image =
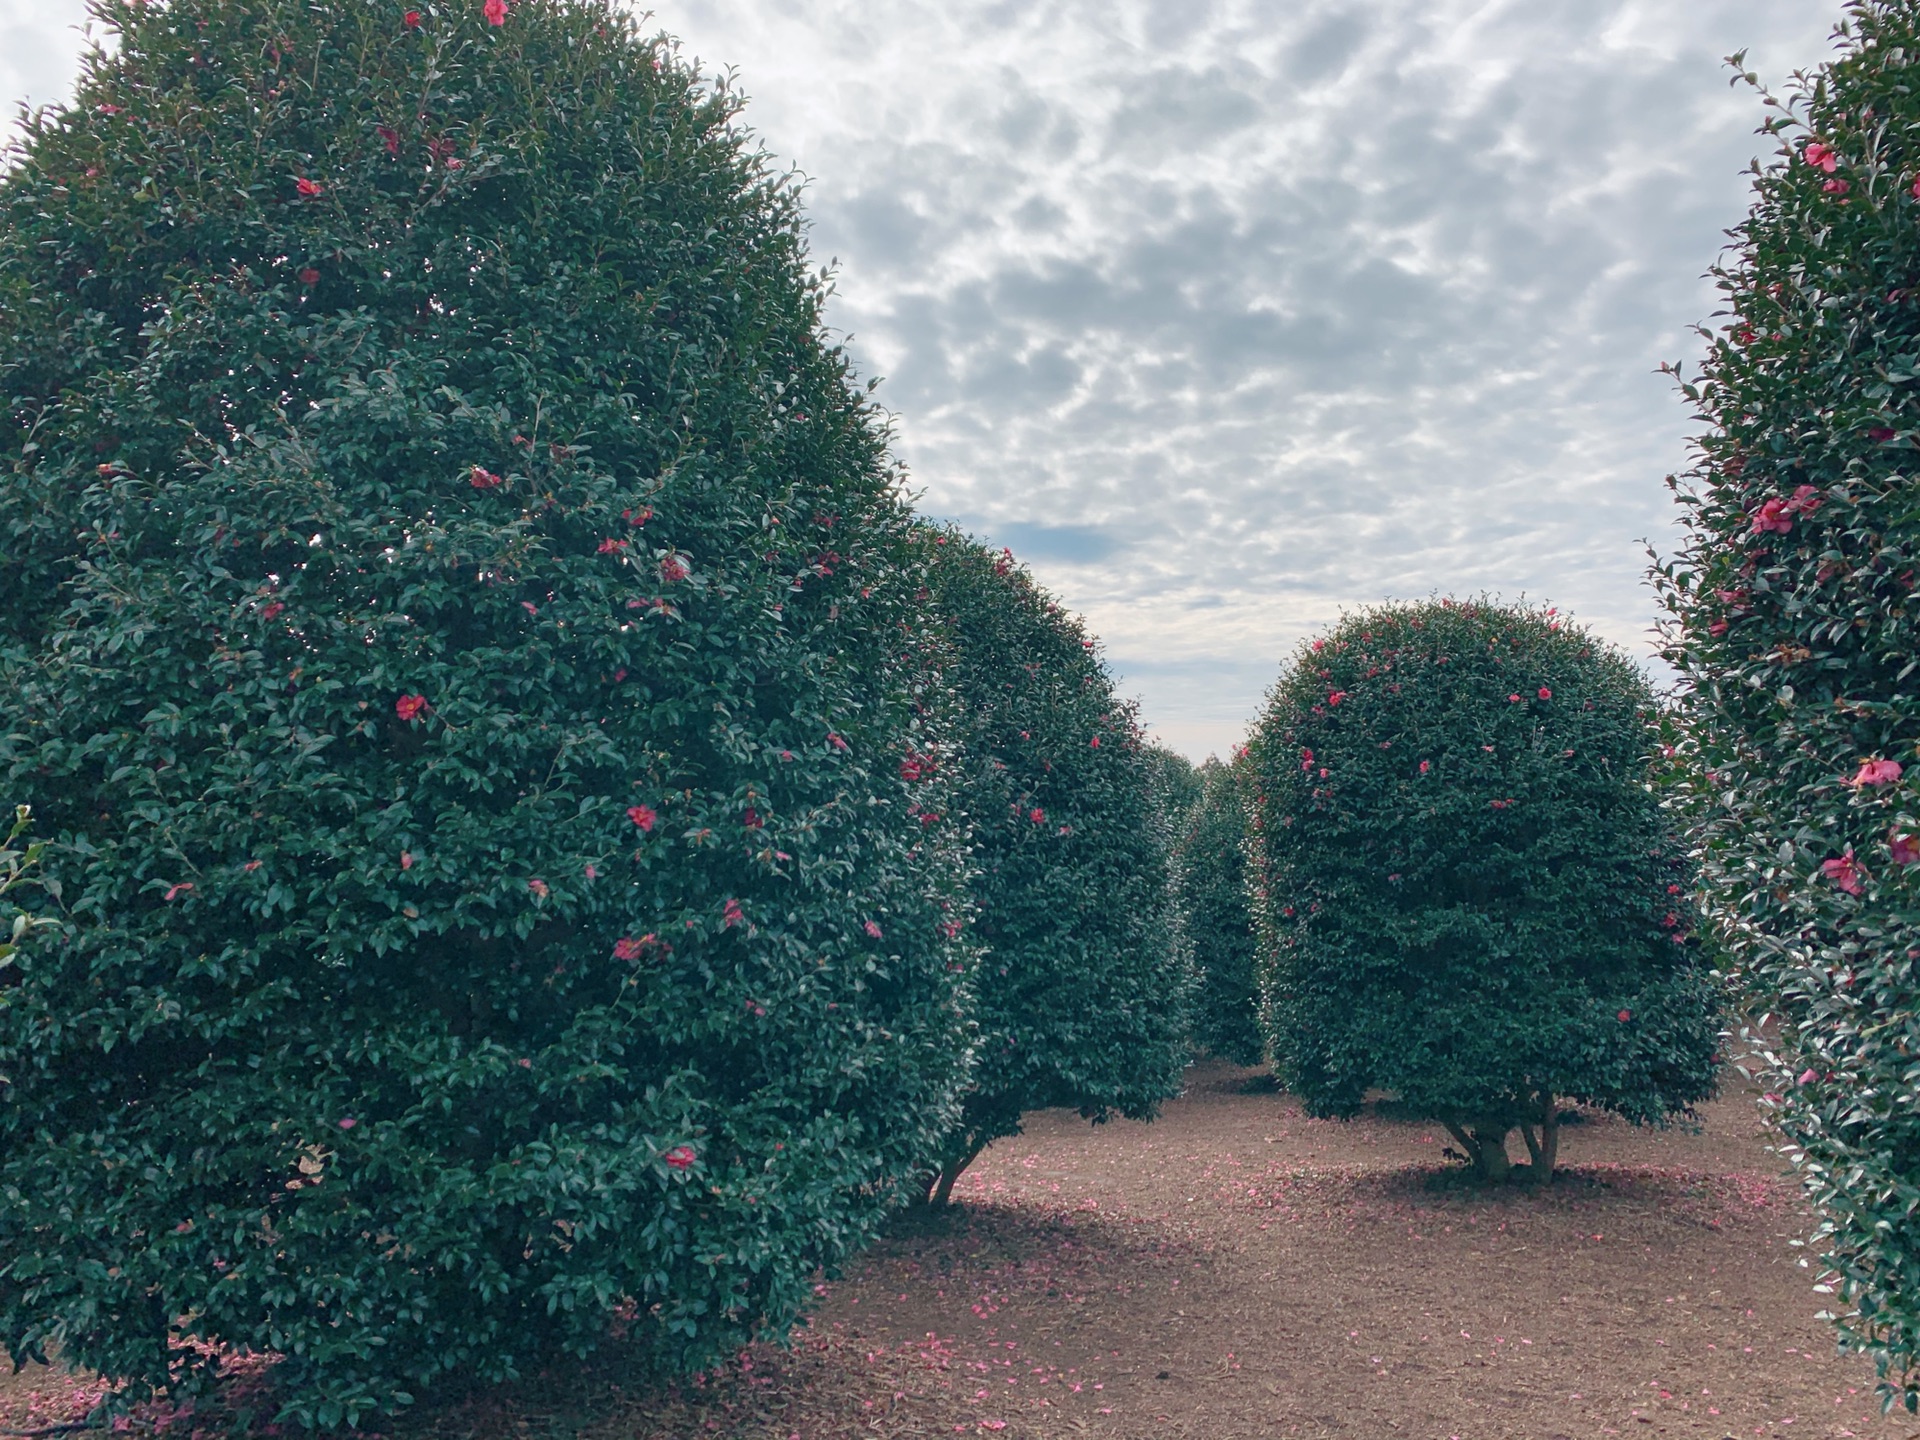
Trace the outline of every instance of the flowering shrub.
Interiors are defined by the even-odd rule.
[[[1444,600],[1363,610],[1301,650],[1276,687],[1251,745],[1250,842],[1263,1028],[1281,1080],[1317,1115],[1354,1114],[1370,1086],[1392,1090],[1408,1111],[1444,1121],[1484,1178],[1507,1174],[1506,1137],[1520,1126],[1539,1179],[1555,1166],[1558,1099],[1573,1098],[1642,1122],[1660,1122],[1712,1093],[1717,997],[1695,936],[1688,865],[1648,782],[1656,734],[1653,696],[1630,661],[1547,611]]]
[[[975,939],[985,952],[975,976],[973,1010],[979,1029],[974,1079],[960,1120],[939,1152],[932,1198],[944,1204],[956,1176],[995,1138],[1019,1133],[1023,1111],[1068,1105],[1097,1122],[1116,1114],[1144,1120],[1177,1090],[1185,1061],[1187,976],[1168,881],[1169,829],[1161,803],[1163,765],[1144,744],[1131,703],[1120,700],[1081,623],[1066,614],[1005,551],[994,554],[953,530],[925,530],[921,537],[933,560],[932,596],[948,649],[947,678],[962,710],[963,807],[974,838]]]
[[[1756,178],[1756,200],[1718,277],[1729,311],[1701,375],[1682,386],[1703,424],[1696,469],[1675,485],[1690,530],[1685,546],[1656,572],[1671,614],[1668,657],[1688,682],[1682,701],[1708,917],[1728,952],[1727,971],[1748,1004],[1780,1017],[1778,1038],[1761,1049],[1772,1078],[1767,1103],[1822,1219],[1816,1240],[1840,1298],[1843,1342],[1874,1357],[1889,1401],[1920,1408],[1920,1118],[1911,1102],[1920,1026],[1920,706],[1915,581],[1920,571],[1920,514],[1913,480],[1920,415],[1912,394],[1920,320],[1920,149],[1913,63],[1920,50],[1920,6],[1855,3],[1836,58],[1778,107],[1769,128],[1782,148]]]
[[[738,105],[601,0],[440,4],[112,3],[119,47],[91,64],[75,107],[38,120],[0,189],[0,544],[0,786],[31,800],[63,926],[17,961],[0,1026],[0,1332],[18,1354],[57,1342],[68,1361],[142,1384],[192,1386],[233,1349],[278,1352],[288,1419],[332,1426],[393,1405],[442,1374],[495,1378],[598,1344],[617,1314],[663,1366],[696,1366],[793,1318],[817,1276],[866,1241],[952,1125],[968,1042],[952,917],[966,902],[959,844],[909,812],[945,805],[943,776],[904,781],[901,761],[943,743],[917,702],[930,677],[901,633],[918,625],[921,564],[878,420],[819,326],[824,282],[806,266],[795,187],[771,173],[735,120]]]
[[[1196,1041],[1208,1052],[1245,1066],[1260,1063],[1265,1046],[1257,1023],[1254,969],[1255,936],[1246,883],[1243,788],[1249,778],[1247,761],[1240,759],[1231,767],[1211,758],[1199,769],[1203,792],[1186,816],[1176,845],[1175,864],[1184,920],[1193,950],[1196,985],[1194,1027]]]

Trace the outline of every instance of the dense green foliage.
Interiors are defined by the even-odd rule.
[[[1823,1220],[1817,1241],[1842,1300],[1843,1339],[1876,1359],[1890,1400],[1920,1408],[1920,1114],[1912,1103],[1920,1041],[1920,628],[1913,591],[1920,568],[1920,404],[1915,394],[1920,354],[1920,4],[1854,4],[1837,60],[1812,75],[1769,124],[1783,148],[1757,176],[1755,204],[1718,276],[1730,313],[1697,380],[1683,386],[1703,422],[1697,469],[1676,486],[1690,537],[1658,575],[1673,618],[1668,657],[1689,682],[1684,698],[1708,915],[1730,955],[1728,970],[1748,1002],[1782,1017],[1778,1041],[1765,1047],[1774,1117]]]
[[[1648,781],[1657,723],[1649,687],[1627,659],[1543,611],[1445,600],[1362,610],[1301,651],[1274,690],[1250,748],[1252,856],[1264,1032],[1282,1082],[1318,1115],[1354,1114],[1370,1086],[1394,1091],[1407,1111],[1446,1121],[1483,1175],[1506,1173],[1506,1135],[1521,1126],[1539,1177],[1553,1169],[1558,1096],[1603,1107],[1636,1122],[1658,1122],[1712,1093],[1717,999],[1695,938],[1687,862]]]
[[[1195,975],[1194,1037],[1207,1052],[1246,1066],[1261,1062],[1265,1046],[1256,1018],[1255,935],[1246,882],[1244,786],[1248,767],[1244,758],[1229,766],[1210,758],[1199,770],[1202,792],[1186,815],[1175,848],[1175,864],[1183,920],[1192,950]]]
[[[23,889],[37,878],[30,873],[41,864],[45,849],[45,842],[23,840],[29,829],[31,816],[28,806],[18,806],[5,837],[0,837],[0,972],[15,964],[34,931],[49,927],[56,922],[25,909]]]
[[[392,1404],[443,1373],[489,1378],[594,1346],[622,1314],[663,1365],[695,1365],[791,1320],[817,1275],[869,1238],[953,1123],[966,1052],[963,865],[955,843],[908,812],[944,802],[940,776],[908,782],[902,768],[940,744],[917,705],[920,562],[880,424],[819,324],[825,282],[807,269],[795,194],[736,128],[736,106],[606,0],[406,7],[381,0],[114,0],[118,50],[91,63],[75,107],[36,123],[0,190],[0,789],[32,803],[63,925],[14,964],[0,1017],[0,1331],[18,1354],[56,1342],[68,1361],[148,1384],[203,1381],[225,1346],[277,1352],[291,1419],[331,1425]]]
[[[1159,798],[1161,765],[1144,745],[1132,704],[1119,699],[1088,635],[1004,552],[995,555],[952,529],[922,532],[934,559],[932,592],[949,651],[946,675],[962,706],[963,807],[974,838],[975,939],[987,952],[977,971],[973,1008],[980,1029],[973,1087],[941,1157],[933,1194],[943,1201],[956,1175],[994,1138],[1019,1133],[1023,1111],[1069,1105],[1097,1122],[1115,1114],[1148,1119],[1177,1088],[1186,1057],[1187,970],[1179,947],[1168,874],[1169,827]]]

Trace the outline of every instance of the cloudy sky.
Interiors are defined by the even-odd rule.
[[[1643,539],[1662,540],[1670,519],[1662,477],[1684,463],[1688,415],[1655,366],[1694,355],[1715,296],[1702,276],[1744,206],[1761,105],[1721,64],[1736,49],[1771,82],[1825,57],[1840,0],[659,0],[654,19],[711,68],[733,67],[766,147],[808,177],[815,252],[841,262],[834,321],[881,387],[925,508],[1012,548],[1104,638],[1114,667],[1156,734],[1197,759],[1237,741],[1293,643],[1359,602],[1481,589],[1558,603],[1638,655],[1651,653]],[[0,97],[47,102],[65,94],[78,44],[78,0],[0,0]]]

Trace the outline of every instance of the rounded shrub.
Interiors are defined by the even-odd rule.
[[[1273,691],[1250,748],[1250,827],[1263,1030],[1280,1079],[1316,1115],[1352,1115],[1373,1086],[1393,1093],[1404,1112],[1444,1121],[1484,1178],[1508,1173],[1507,1136],[1520,1126],[1538,1179],[1555,1167],[1559,1101],[1572,1098],[1640,1122],[1659,1122],[1713,1093],[1717,995],[1694,934],[1687,860],[1649,781],[1658,716],[1647,683],[1626,658],[1544,610],[1444,600],[1364,609],[1300,651]]]
[[[1205,1051],[1243,1066],[1261,1063],[1265,1049],[1256,1014],[1255,935],[1246,882],[1244,799],[1241,791],[1248,779],[1248,763],[1242,758],[1230,766],[1210,757],[1198,770],[1203,791],[1186,815],[1175,848],[1175,866],[1184,922],[1192,949],[1195,976],[1194,1037]]]
[[[655,1364],[693,1367],[793,1319],[817,1276],[867,1240],[951,1127],[968,1046],[955,918],[966,902],[958,847],[910,815],[944,781],[906,782],[902,764],[940,744],[916,646],[924,575],[881,423],[820,326],[825,279],[807,268],[797,197],[737,125],[737,102],[603,0],[420,5],[353,0],[113,0],[117,49],[90,62],[75,107],[36,119],[0,189],[0,789],[31,801],[64,926],[14,967],[0,1026],[0,1335],[140,1385],[194,1386],[232,1351],[275,1352],[287,1419],[330,1426],[397,1404],[437,1377],[502,1378],[627,1326]]]
[[[932,597],[947,648],[946,678],[960,706],[961,805],[973,836],[974,941],[985,950],[974,975],[972,1009],[979,1030],[972,1085],[930,1182],[933,1200],[945,1203],[955,1178],[993,1139],[1019,1133],[1024,1111],[1069,1106],[1098,1123],[1114,1115],[1146,1120],[1177,1090],[1186,1059],[1188,973],[1171,902],[1168,865],[1169,829],[1159,797],[1161,768],[1143,741],[1132,703],[1119,699],[1091,639],[1004,550],[996,555],[952,529],[927,529],[922,540],[932,556]]]
[[[1920,1409],[1920,1123],[1912,1098],[1920,1018],[1920,615],[1914,592],[1920,559],[1920,402],[1913,393],[1920,368],[1920,69],[1920,4],[1853,3],[1834,58],[1778,106],[1768,127],[1781,149],[1756,175],[1754,204],[1717,274],[1727,311],[1700,374],[1682,384],[1701,421],[1696,468],[1674,483],[1688,529],[1684,546],[1655,572],[1671,614],[1668,658],[1686,680],[1682,706],[1708,916],[1727,952],[1727,971],[1749,1007],[1780,1019],[1756,1052],[1770,1073],[1767,1103],[1822,1219],[1815,1240],[1838,1298],[1843,1342],[1875,1358],[1888,1402]]]

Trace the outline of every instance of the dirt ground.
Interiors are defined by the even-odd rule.
[[[951,1214],[907,1216],[846,1278],[823,1287],[821,1307],[790,1350],[759,1346],[726,1371],[668,1397],[620,1382],[616,1363],[412,1415],[399,1435],[750,1440],[979,1435],[1007,1440],[1403,1436],[1434,1440],[1556,1440],[1595,1436],[1920,1438],[1920,1422],[1880,1416],[1868,1363],[1838,1356],[1797,1242],[1812,1223],[1767,1145],[1748,1093],[1707,1106],[1699,1133],[1641,1131],[1602,1117],[1564,1131],[1562,1176],[1549,1192],[1481,1193],[1447,1184],[1441,1128],[1379,1119],[1312,1121],[1248,1070],[1206,1063],[1157,1123],[1092,1126],[1063,1111],[1031,1116],[1025,1136],[995,1145],[960,1182]],[[63,1418],[44,1373],[0,1385],[13,1421]]]

